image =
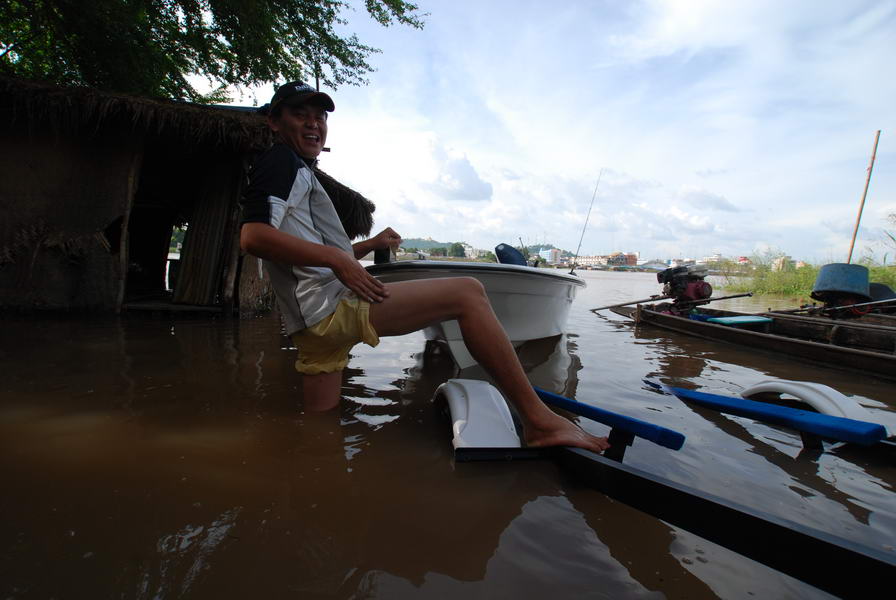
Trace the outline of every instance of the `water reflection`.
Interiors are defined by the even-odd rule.
[[[380,549],[357,567],[350,587],[401,595],[410,592],[395,577],[428,592],[461,593],[458,583],[488,580],[515,563],[519,568],[538,564],[539,578],[503,577],[499,597],[540,597],[556,587],[556,578],[546,576],[555,568],[557,578],[567,578],[566,589],[588,593],[595,580],[627,597],[655,597],[650,591],[672,584],[689,592],[689,598],[714,597],[704,583],[688,572],[668,550],[675,535],[667,525],[561,478],[551,463],[540,461],[501,463],[456,464],[451,470],[448,417],[432,409],[430,402],[437,386],[452,377],[488,379],[479,366],[457,371],[449,355],[438,344],[430,342],[419,354],[402,383],[403,404],[417,406],[423,403],[431,407],[417,416],[417,430],[434,433],[438,439],[437,456],[420,457],[418,445],[411,454],[397,449],[398,455],[375,456],[385,450],[379,445],[366,451],[362,460],[371,463],[355,473],[371,474],[373,465],[388,459],[396,470],[414,478],[414,485],[432,491],[422,509],[433,520],[427,526],[403,529],[388,519],[372,519],[370,544]],[[581,363],[573,353],[575,343],[563,336],[525,343],[518,352],[533,384],[573,396]],[[388,493],[403,488],[380,480],[368,486],[376,506],[394,506],[402,502]],[[560,542],[569,536],[579,540],[572,549]],[[383,540],[389,540],[388,551],[383,553]],[[551,536],[542,535],[546,527],[552,530]],[[648,554],[650,561],[635,560]],[[403,419],[392,425],[401,428]]]
[[[436,387],[451,376],[483,377],[474,371],[457,373],[450,358],[417,335],[385,339],[379,349],[358,348],[345,374],[341,407],[322,414],[305,410],[290,344],[276,320],[82,319],[44,317],[2,322],[4,377],[0,386],[0,482],[0,596],[5,598],[92,597],[146,598],[299,597],[711,597],[753,593],[760,596],[818,597],[814,591],[565,479],[551,463],[542,461],[465,465],[452,462],[449,426],[430,401]],[[639,441],[626,453],[626,462],[721,494],[735,487],[746,504],[780,506],[784,516],[839,531],[852,526],[857,540],[892,540],[892,468],[845,449],[806,463],[797,458],[799,441],[771,428],[703,413],[641,389],[646,376],[730,393],[765,373],[788,375],[782,367],[669,337],[656,336],[595,319],[586,309],[604,302],[586,296],[571,315],[571,334],[522,346],[520,356],[532,382],[544,388],[683,431],[689,440],[678,454]],[[886,400],[873,382],[829,380],[847,393]],[[602,425],[581,423],[600,434]]]
[[[701,547],[714,547],[722,563],[731,558],[731,552],[693,537],[679,539],[680,533],[666,524],[611,500],[578,482],[563,479],[560,492],[554,482],[555,473],[540,487],[534,487],[530,472],[524,485],[520,482],[512,495],[503,490],[502,496],[513,496],[526,500],[521,513],[514,510],[491,516],[489,532],[502,532],[497,547],[488,553],[500,556],[516,552],[516,545],[522,546],[528,564],[537,562],[540,544],[544,543],[543,527],[548,526],[556,533],[557,528],[571,525],[576,529],[565,533],[580,541],[584,536],[601,549],[589,558],[588,577],[582,581],[600,581],[617,591],[609,596],[653,597],[651,590],[662,590],[673,597],[706,598],[716,597],[717,592],[695,574],[699,569],[682,562],[685,556],[702,553]],[[575,398],[582,363],[576,354],[578,335],[563,336],[531,341],[518,348],[518,354],[532,384]],[[406,386],[430,398],[437,385],[452,376],[490,380],[479,365],[456,371],[449,356],[431,343],[418,357],[418,363],[410,370]],[[805,591],[805,586],[779,574],[763,580],[751,579],[746,573],[760,574],[764,569],[755,565],[747,568],[740,564],[738,577],[727,574],[727,580],[737,579],[760,595],[787,588]],[[510,467],[479,464],[463,464],[455,466],[455,477],[483,479],[490,486],[497,473],[506,473]],[[550,593],[547,589],[537,592],[531,581],[517,587],[506,581],[501,596],[514,597],[541,597]],[[523,532],[516,532],[535,507],[548,507],[542,527],[531,527]],[[468,573],[471,582],[486,577],[496,560],[492,558],[485,572]],[[563,551],[574,564],[579,559],[581,541],[574,552]],[[530,463],[514,463],[513,470],[536,468]],[[583,521],[581,526],[569,518],[570,511]],[[461,500],[449,498],[447,510]],[[567,577],[573,569],[568,563],[563,570]],[[590,583],[580,591],[594,590]],[[456,571],[451,577],[464,580]],[[450,522],[451,530],[461,524]],[[577,584],[574,580],[570,585],[573,590]],[[448,432],[447,420],[442,428]],[[437,488],[438,480],[430,483]]]
[[[686,407],[694,414],[708,422],[715,429],[743,443],[746,451],[756,455],[790,476],[789,489],[800,497],[809,498],[817,495],[837,503],[859,523],[867,526],[873,510],[858,499],[838,488],[836,481],[831,479],[821,466],[822,452],[804,449],[799,434],[791,430],[729,415],[690,403]],[[635,326],[633,332],[634,338],[653,348],[657,370],[650,374],[650,378],[674,386],[696,389],[701,386],[694,384],[710,368],[712,352],[705,340],[693,341],[686,336],[666,337],[653,326]],[[775,375],[775,363],[758,352],[745,352],[743,358],[747,366],[773,377],[783,378],[785,375]],[[644,391],[661,395],[663,393],[645,385]],[[870,481],[876,478],[868,472],[861,474]],[[886,464],[885,460],[877,460],[878,467]]]

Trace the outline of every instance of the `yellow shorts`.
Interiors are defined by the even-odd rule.
[[[373,347],[379,344],[379,337],[369,321],[369,302],[359,299],[353,293],[342,298],[336,310],[319,322],[308,328],[294,334],[290,337],[298,350],[298,359],[295,364],[295,369],[301,373],[310,375],[335,372],[344,369],[349,359],[349,350],[361,341]]]

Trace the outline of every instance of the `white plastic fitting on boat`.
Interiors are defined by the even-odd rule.
[[[826,385],[812,382],[785,380],[765,380],[747,388],[741,392],[741,396],[745,398],[762,393],[787,394],[810,406],[820,413],[863,421],[879,423],[880,419],[875,418],[873,414],[855,400]],[[893,435],[893,427],[881,422],[887,429],[887,436]]]
[[[455,449],[465,447],[480,448],[517,448],[521,446],[508,406],[499,391],[487,382],[468,379],[451,379],[437,388],[434,397],[443,396],[447,402],[451,414],[453,437],[452,443]]]

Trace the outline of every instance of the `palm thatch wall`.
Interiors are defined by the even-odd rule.
[[[0,77],[0,307],[117,310],[146,298],[162,299],[181,305],[231,308],[242,300],[254,309],[268,302],[251,294],[268,294],[265,284],[251,281],[256,275],[240,277],[242,258],[238,245],[238,203],[253,156],[270,145],[273,138],[263,118],[251,111],[109,94],[85,88],[66,88]],[[373,203],[320,171],[321,182],[332,198],[350,237],[369,234],[372,224]],[[165,267],[172,226],[189,224],[173,293],[165,291]],[[245,290],[240,290],[241,281],[248,279]]]

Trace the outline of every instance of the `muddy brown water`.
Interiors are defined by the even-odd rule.
[[[341,407],[323,415],[304,411],[290,345],[273,317],[236,321],[138,316],[90,319],[59,316],[2,320],[0,399],[0,597],[7,598],[826,598],[812,587],[635,510],[571,480],[550,461],[455,464],[451,456],[449,423],[431,404],[435,387],[457,374],[446,355],[427,351],[422,334],[387,339],[377,348],[358,347],[346,372]],[[639,440],[627,451],[625,463],[776,515],[891,552],[896,538],[896,473],[892,465],[867,453],[835,449],[816,458],[802,456],[800,438],[792,432],[694,407],[648,390],[644,378],[733,396],[748,385],[770,377],[821,382],[860,399],[885,420],[896,416],[893,382],[631,324],[610,314],[598,318],[588,308],[657,293],[653,274],[583,272],[589,284],[572,305],[567,337],[525,345],[519,353],[534,383],[590,403],[676,429],[688,437],[678,453]],[[729,308],[767,309],[768,299],[728,301]],[[595,433],[606,434],[606,427],[586,421],[581,424]],[[461,375],[480,377],[475,367]]]

